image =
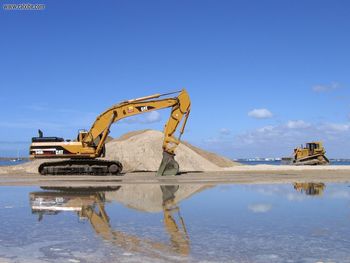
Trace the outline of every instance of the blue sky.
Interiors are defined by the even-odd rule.
[[[348,14],[350,3],[346,1],[129,1],[61,1],[29,2],[45,4],[45,11],[0,11],[1,42],[0,79],[1,94],[0,101],[0,156],[6,155],[27,154],[30,138],[36,135],[39,127],[48,135],[74,138],[79,128],[89,128],[97,115],[113,104],[126,99],[187,88],[192,100],[192,111],[184,139],[206,149],[234,158],[243,157],[277,157],[291,154],[293,147],[310,140],[323,140],[331,157],[350,157],[350,90],[350,18]],[[116,137],[128,131],[149,128],[162,130],[169,112],[165,110],[157,114],[115,124],[112,129],[112,136]],[[2,4],[20,2],[1,0]]]

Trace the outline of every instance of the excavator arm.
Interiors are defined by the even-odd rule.
[[[165,253],[174,252],[180,255],[188,255],[190,251],[189,236],[188,238],[187,232],[183,233],[179,228],[172,212],[170,211],[164,210],[164,220],[165,228],[170,238],[170,244],[159,242],[144,238],[141,238],[135,235],[125,233],[117,230],[113,230],[110,224],[108,215],[106,213],[103,203],[96,203],[96,207],[87,206],[82,208],[81,215],[89,220],[95,232],[105,240],[125,249],[134,252],[143,253],[155,258],[159,257],[161,253]],[[186,232],[183,220],[181,216],[181,223]]]
[[[84,138],[83,145],[96,147],[95,156],[100,157],[103,151],[104,146],[112,124],[121,120],[122,119],[144,113],[171,107],[171,113],[164,129],[163,152],[163,158],[157,173],[158,176],[167,175],[174,175],[178,173],[179,167],[174,158],[175,154],[174,152],[179,143],[185,127],[190,111],[190,99],[186,90],[182,90],[177,97],[173,98],[159,99],[158,98],[170,94],[157,94],[141,98],[129,100],[116,105],[110,108],[97,117],[97,118],[90,130]],[[182,120],[183,122],[179,132],[179,137],[175,137],[175,133]]]
[[[156,99],[157,98],[168,95],[173,93],[163,94],[156,94],[141,98],[129,100],[118,104],[108,109],[100,115],[98,116],[87,134],[83,140],[83,144],[87,146],[96,146],[96,156],[99,157],[101,153],[102,148],[109,133],[109,130],[112,124],[125,118],[149,112],[166,108],[172,108],[170,118],[165,126],[164,133],[163,150],[169,153],[173,154],[176,147],[179,143],[179,138],[175,138],[174,134],[179,124],[185,115],[185,119],[181,128],[180,133],[181,135],[183,133],[190,110],[190,99],[186,90],[181,90],[176,98]]]

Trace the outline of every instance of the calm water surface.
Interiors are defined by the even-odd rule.
[[[0,166],[5,166],[16,165],[24,163],[28,161],[29,160],[0,160]]]
[[[348,184],[324,184],[320,183],[296,184],[286,185],[222,185],[209,187],[200,185],[163,186],[155,185],[125,185],[116,188],[102,189],[44,189],[37,187],[1,187],[0,194],[0,262],[174,262],[350,262],[350,188]]]

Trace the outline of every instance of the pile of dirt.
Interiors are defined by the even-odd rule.
[[[142,130],[127,133],[116,139],[109,138],[109,142],[106,143],[106,159],[111,160],[119,160],[123,165],[123,172],[148,171],[157,171],[162,159],[162,145],[164,136],[162,132],[153,130]],[[220,171],[229,169],[240,164],[210,152],[205,151],[186,142],[179,145],[175,152],[176,153],[175,160],[179,163],[180,171]],[[57,159],[35,160],[19,165],[0,167],[0,174],[13,173],[36,173],[39,166],[42,162],[53,161],[60,161]]]
[[[162,158],[162,144],[164,136],[162,132],[153,130],[144,130],[125,134],[119,138],[113,140],[106,144],[106,158],[112,160],[119,160],[123,165],[123,172],[142,171],[157,171]],[[239,164],[228,159],[203,150],[191,145],[188,143],[181,143],[176,150],[175,160],[179,163],[180,171],[220,171],[226,168],[235,166]]]
[[[231,167],[237,165],[241,165],[238,163],[236,163],[229,159],[211,152],[209,152],[194,146],[184,141],[185,142],[181,142],[188,147],[201,156],[220,167],[224,167],[223,168],[227,167]]]

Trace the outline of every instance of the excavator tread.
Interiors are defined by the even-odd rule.
[[[72,159],[68,160],[51,162],[45,162],[40,165],[38,170],[41,175],[94,175],[98,176],[115,175],[122,175],[121,172],[123,168],[122,164],[118,161],[114,161],[95,159]]]
[[[294,161],[293,165],[325,165],[329,164],[329,160],[328,159],[325,155],[321,154],[318,154],[310,156]]]
[[[40,186],[40,188],[47,191],[52,191],[50,192],[56,194],[59,193],[69,193],[77,195],[80,194],[94,194],[102,192],[113,192],[119,190],[121,186],[111,186],[83,187],[74,187],[76,186],[68,187],[65,186],[61,187]],[[51,193],[49,192],[47,192],[47,193]]]

